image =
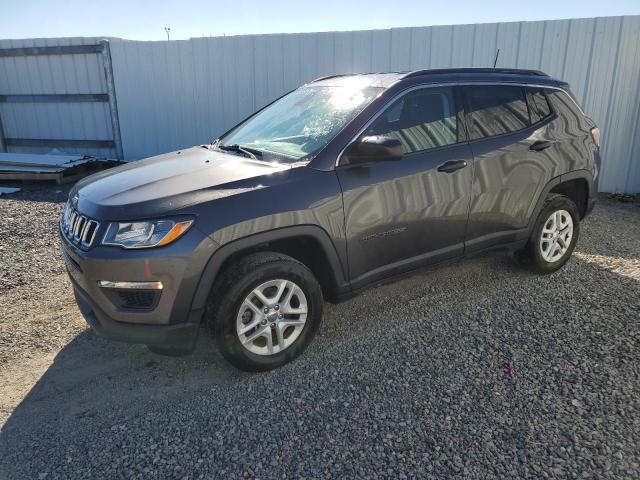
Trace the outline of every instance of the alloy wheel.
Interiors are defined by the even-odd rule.
[[[572,217],[568,211],[564,210],[557,210],[550,215],[546,221],[543,227],[539,243],[539,247],[542,258],[547,262],[552,263],[561,259],[566,253],[570,247],[574,229]]]
[[[281,352],[293,344],[302,332],[307,319],[308,309],[307,299],[302,289],[294,281],[282,279],[275,279],[263,283],[252,290],[242,303],[237,315],[236,330],[239,339],[244,348],[257,355],[273,355]]]

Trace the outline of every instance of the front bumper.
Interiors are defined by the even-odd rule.
[[[131,343],[139,343],[168,350],[175,354],[186,354],[192,352],[195,347],[203,309],[191,311],[186,322],[169,325],[152,325],[124,323],[110,317],[93,302],[71,276],[76,301],[81,312],[87,322],[95,333],[104,338]]]
[[[106,338],[133,343],[141,343],[166,349],[190,351],[195,345],[203,309],[192,309],[192,301],[203,271],[217,244],[193,227],[188,233],[171,245],[157,249],[127,250],[116,247],[97,246],[87,250],[82,250],[70,243],[64,235],[60,234],[68,274],[72,282],[77,303],[84,317],[95,332]],[[162,282],[163,288],[158,298],[149,309],[137,309],[124,308],[115,302],[111,290],[100,286],[99,281]]]

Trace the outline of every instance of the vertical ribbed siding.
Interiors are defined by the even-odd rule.
[[[104,71],[99,54],[52,55],[11,57],[0,57],[0,94],[6,95],[17,94],[65,94],[106,93],[107,89],[105,82]],[[0,112],[5,136],[9,138],[32,138],[94,140],[100,139],[109,140],[113,138],[111,121],[108,102],[99,103],[0,103]],[[0,40],[0,48],[10,48],[44,46],[88,45],[99,43],[99,38],[56,38],[50,39]],[[66,148],[67,152],[93,155],[99,157],[116,158],[114,149],[96,148]],[[30,153],[44,153],[49,148],[23,147],[11,147],[11,151]]]
[[[639,142],[639,100],[640,60],[637,47],[640,43],[640,16],[572,20],[403,28],[387,30],[201,38],[172,42],[117,42],[112,47],[124,147],[127,158],[138,158],[210,140],[261,106],[303,83],[322,75],[472,66],[492,66],[497,48],[501,51],[497,66],[539,69],[568,81],[587,112],[600,126],[603,133],[603,166],[600,188],[605,191],[640,191]]]
[[[125,159],[135,159],[211,140],[260,107],[301,84],[323,75],[473,66],[493,66],[496,49],[501,49],[497,66],[539,69],[569,82],[586,111],[602,128],[603,164],[600,189],[604,191],[640,192],[640,16],[586,19],[404,28],[367,31],[196,38],[185,41],[157,42],[113,41],[111,47]],[[72,88],[84,88],[88,92],[99,86],[92,65],[83,66],[83,60],[39,59],[35,65],[33,56],[18,67],[5,63],[13,59],[0,59],[0,93],[6,93],[4,86],[26,88],[25,92],[65,93],[64,82],[78,82]],[[67,106],[3,106],[3,113],[11,124],[61,135],[70,129],[83,131],[87,137],[110,138],[108,112],[102,106],[86,105],[70,113]],[[33,41],[2,41],[0,46],[22,46]],[[45,40],[92,43],[93,39]],[[52,72],[47,76],[39,76],[42,70]]]

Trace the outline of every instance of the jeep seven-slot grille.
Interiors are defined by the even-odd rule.
[[[67,201],[61,221],[61,231],[71,242],[83,248],[89,248],[92,244],[99,226],[98,222],[89,218],[82,214]]]

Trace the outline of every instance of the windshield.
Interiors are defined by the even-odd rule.
[[[219,146],[228,151],[232,145],[238,152],[238,146],[259,154],[259,159],[267,161],[292,162],[307,159],[319,151],[352,119],[368,105],[382,89],[373,87],[364,87],[360,84],[354,83],[353,85],[335,86],[304,86],[278,100],[233,130],[220,141]]]

